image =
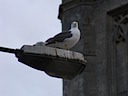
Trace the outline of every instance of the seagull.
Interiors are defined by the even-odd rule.
[[[51,47],[63,49],[69,49],[75,46],[78,42],[80,38],[80,30],[78,28],[78,22],[72,22],[71,25],[71,29],[67,31],[62,32],[58,34],[53,37],[48,39],[48,40],[45,41],[45,45],[49,47]]]

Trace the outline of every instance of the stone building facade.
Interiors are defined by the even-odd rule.
[[[63,80],[63,96],[128,96],[128,0],[62,0],[62,4],[60,5],[58,18],[62,21],[62,30],[66,30],[70,28],[70,23],[73,21],[78,21],[79,23],[79,27],[81,31],[81,38],[79,42],[72,50],[74,50],[83,53],[88,62],[88,63],[83,73],[76,77],[72,80]]]

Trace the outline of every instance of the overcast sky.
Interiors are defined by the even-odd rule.
[[[60,20],[57,19],[59,5],[61,2],[61,0],[0,0],[0,46],[12,48],[21,48],[23,44],[28,45],[32,45],[36,43],[36,42],[43,41],[61,31],[61,24]],[[15,55],[1,52],[0,52],[0,96],[62,96],[62,80],[60,79],[54,78],[47,75],[44,72],[36,70],[25,65],[17,61],[17,57],[16,59]]]

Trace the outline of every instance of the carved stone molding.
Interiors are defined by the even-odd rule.
[[[66,1],[66,2],[61,4],[59,8],[59,12],[58,17],[60,19],[62,19],[62,16],[64,12],[78,6],[83,5],[93,5],[98,3],[104,0],[68,0],[70,1]]]
[[[113,37],[114,43],[117,44],[121,42],[126,42],[126,37],[128,30],[128,13],[122,13],[124,14],[120,14],[118,15],[113,17],[113,35],[114,33]]]
[[[117,96],[127,96],[128,94],[127,86],[128,82],[127,74],[128,70],[127,67],[128,59],[127,61],[128,53],[128,4],[127,4],[125,5],[124,5],[120,7],[109,12],[108,13],[108,14],[110,18],[108,20],[109,23],[108,24],[109,27],[108,28],[109,31],[108,32],[109,36],[108,34],[108,39],[109,45],[108,45],[110,49],[108,50],[110,55],[108,61],[112,62],[110,64],[111,69],[110,67],[110,70],[111,80],[112,84],[110,85],[114,85],[111,88],[113,91],[115,95],[115,96],[119,95]]]
[[[109,12],[108,11],[109,16],[113,17],[111,18],[112,24],[113,39],[114,44],[116,45],[120,43],[121,42],[127,42],[128,27],[128,4],[124,5],[120,7]]]

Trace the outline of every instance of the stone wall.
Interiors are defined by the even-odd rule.
[[[68,30],[70,27],[70,23],[73,21],[78,21],[79,23],[79,27],[81,31],[81,38],[78,44],[73,48],[71,49],[82,53],[83,53],[87,59],[88,63],[86,68],[85,68],[84,72],[72,80],[63,80],[63,84],[64,84],[63,88],[64,92],[63,91],[63,96],[128,96],[128,73],[128,66],[127,68],[128,60],[128,7],[128,0],[62,0],[62,4],[60,5],[59,14],[59,19],[61,19],[62,23],[62,30]]]

